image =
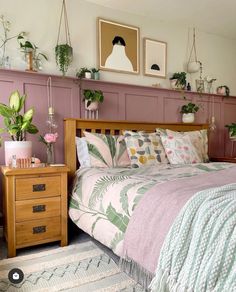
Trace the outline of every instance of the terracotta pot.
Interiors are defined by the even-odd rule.
[[[193,123],[195,119],[195,114],[193,113],[183,113],[182,116],[182,122],[185,123]]]
[[[91,102],[89,106],[87,106],[88,101],[86,99],[85,104],[85,109],[91,111],[96,111],[97,110],[99,105],[98,102],[98,101]]]
[[[18,158],[28,158],[32,157],[32,142],[30,141],[5,141],[4,145],[5,147],[5,163],[8,167],[11,163],[13,155],[14,156],[16,156],[16,160]]]

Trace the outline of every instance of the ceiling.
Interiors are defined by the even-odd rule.
[[[139,15],[150,17],[162,21],[166,21],[190,27],[195,27],[201,30],[236,40],[236,0],[86,0],[86,1],[111,8]]]

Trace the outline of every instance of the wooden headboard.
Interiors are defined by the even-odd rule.
[[[172,123],[137,122],[127,121],[96,120],[81,119],[66,118],[64,121],[64,141],[65,161],[66,165],[70,168],[69,177],[70,178],[73,176],[77,168],[78,163],[77,162],[76,149],[75,138],[76,136],[80,137],[83,136],[83,130],[89,131],[95,133],[101,133],[106,134],[117,135],[122,134],[122,130],[131,130],[136,131],[143,130],[147,132],[155,132],[155,129],[158,128],[168,129],[176,131],[188,131],[199,130],[208,128],[208,124],[194,124]]]

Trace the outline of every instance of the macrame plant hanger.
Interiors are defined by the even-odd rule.
[[[57,44],[55,50],[57,63],[61,72],[65,75],[68,69],[68,68],[72,61],[73,57],[73,50],[71,44],[70,34],[69,29],[68,18],[66,4],[65,0],[63,0],[62,3],[59,25],[57,41]],[[64,19],[65,40],[66,42],[63,44],[59,44],[61,34],[61,30],[63,19]]]
[[[196,37],[195,28],[193,28],[193,43],[191,48],[189,57],[187,65],[187,69],[188,73],[194,73],[198,72],[200,68],[202,65],[200,61],[199,62],[197,58],[196,41]],[[191,57],[193,56],[194,58]]]

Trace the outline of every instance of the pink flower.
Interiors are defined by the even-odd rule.
[[[57,138],[58,138],[58,133],[48,133],[44,135],[44,139],[46,143],[55,143]]]

